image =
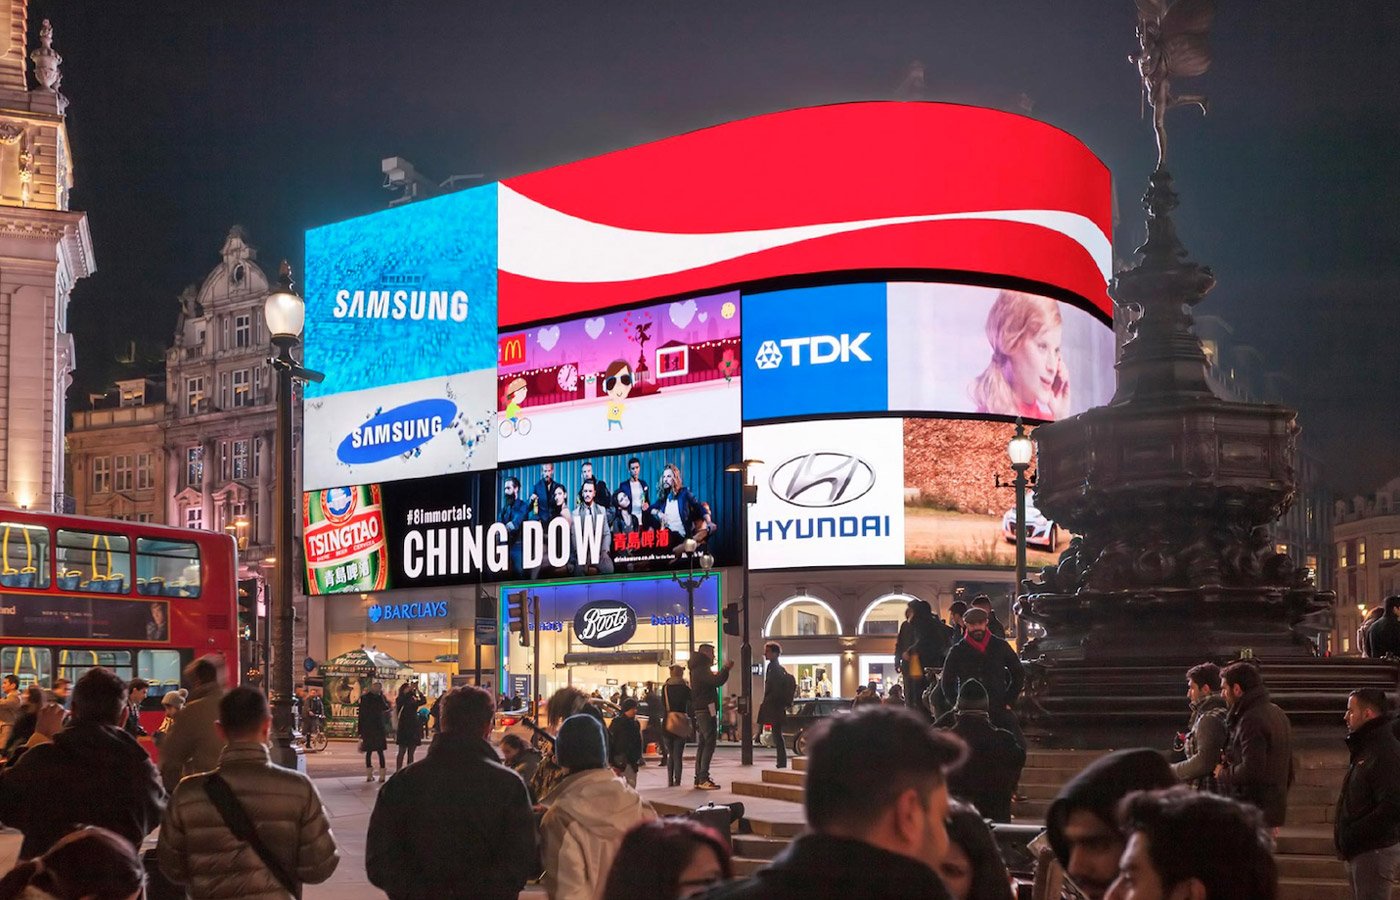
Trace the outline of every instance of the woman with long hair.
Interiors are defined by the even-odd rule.
[[[936,869],[953,900],[1013,900],[1009,873],[1000,855],[990,829],[975,807],[958,801],[950,801],[947,823],[949,849]]]
[[[399,689],[395,702],[397,756],[396,754],[396,772],[403,767],[405,755],[410,766],[414,761],[414,756],[422,738],[422,726],[418,717],[418,709],[424,705],[425,699],[412,681],[406,681]]]
[[[691,686],[684,679],[685,667],[673,664],[669,669],[670,675],[661,688],[661,700],[663,731],[663,739],[666,744],[665,755],[667,759],[668,777],[668,788],[681,786],[685,744],[690,737],[689,717],[691,712],[692,698]],[[680,715],[676,722],[683,733],[678,733],[667,726],[672,718],[672,712]]]
[[[1006,290],[1000,292],[988,315],[985,330],[992,354],[988,367],[970,384],[969,393],[977,412],[1053,420],[1065,417],[1070,411],[1070,387],[1068,373],[1061,354],[1062,320],[1057,300]]]
[[[106,829],[84,825],[61,838],[42,856],[21,862],[0,881],[0,900],[134,900],[141,897],[145,883],[145,875],[141,860],[129,841]]]
[[[650,900],[678,900],[696,895],[734,876],[729,849],[718,834],[692,820],[679,818],[662,818],[638,824],[624,837],[607,878],[600,900],[634,900],[641,897]]]

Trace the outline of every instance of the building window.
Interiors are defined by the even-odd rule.
[[[221,371],[218,375],[219,395],[219,401],[218,405],[220,409],[226,409],[230,407],[230,373]]]
[[[145,513],[136,513],[136,521],[139,523],[153,523],[154,518],[152,513],[147,512]]]
[[[203,411],[205,406],[205,380],[203,376],[186,378],[186,414],[195,414]]]
[[[1347,545],[1345,542],[1337,543],[1338,564],[1340,568],[1347,568],[1349,565],[1349,559],[1347,551]]]
[[[119,491],[130,491],[134,489],[135,479],[132,464],[132,456],[128,454],[119,454],[114,457],[114,490]]]
[[[136,458],[137,462],[135,476],[136,490],[145,490],[153,488],[153,453],[139,453]]]
[[[1366,564],[1366,543],[1364,539],[1358,541],[1357,550],[1357,566],[1363,566]]]
[[[251,465],[251,474],[253,478],[259,477],[261,464],[260,460],[264,450],[265,443],[262,437],[255,437],[253,443]]]
[[[235,408],[251,406],[253,401],[251,378],[251,369],[241,369],[232,372],[233,396],[233,404]]]
[[[185,512],[185,527],[189,528],[198,529],[203,528],[203,509],[199,506],[193,506],[187,508]]]
[[[249,478],[250,468],[250,461],[249,456],[250,442],[246,439],[233,441],[232,456],[232,478],[238,480]]]
[[[187,448],[186,481],[186,486],[193,487],[201,487],[203,483],[204,461],[204,448],[200,446]]]
[[[96,495],[111,492],[111,457],[93,457],[92,462],[92,492]]]
[[[240,348],[247,348],[252,346],[252,317],[248,314],[235,316],[234,335],[235,333],[235,347]]]
[[[218,476],[221,481],[226,481],[230,479],[231,463],[231,455],[229,441],[221,441],[218,446],[219,450],[219,459]]]
[[[120,398],[119,405],[123,407],[140,406],[144,404],[144,387],[124,386],[120,390]]]

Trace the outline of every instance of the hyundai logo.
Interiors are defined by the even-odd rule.
[[[430,440],[452,424],[457,412],[456,405],[450,400],[433,398],[416,401],[378,413],[357,427],[342,440],[337,450],[338,459],[345,464],[359,464],[377,462],[411,451]]]
[[[787,460],[775,468],[769,478],[770,489],[779,498],[793,505],[805,507],[835,507],[852,502],[862,497],[872,489],[876,480],[873,468],[861,458],[845,453],[833,451],[816,451]]]

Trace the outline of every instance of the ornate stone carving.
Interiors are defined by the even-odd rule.
[[[44,18],[39,34],[40,46],[31,53],[30,57],[34,65],[34,78],[41,88],[56,94],[59,114],[64,113],[68,101],[59,90],[62,79],[60,67],[64,57],[52,48],[53,30],[50,20]]]
[[[25,129],[23,125],[13,122],[0,122],[0,145],[12,146],[18,142],[25,134]]]

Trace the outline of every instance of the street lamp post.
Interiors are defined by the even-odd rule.
[[[264,313],[276,354],[269,362],[277,373],[274,516],[276,577],[270,612],[270,657],[266,681],[273,719],[271,758],[278,765],[304,771],[304,761],[297,740],[294,704],[293,619],[293,517],[299,502],[293,490],[292,433],[293,380],[322,381],[323,375],[300,367],[293,356],[304,324],[304,302],[292,289],[290,265],[284,259],[279,270],[279,286],[266,297]]]
[[[741,475],[742,495],[741,499],[743,544],[742,569],[742,601],[740,605],[741,649],[741,694],[739,707],[741,750],[741,764],[750,767],[753,763],[752,692],[752,649],[750,639],[750,605],[748,548],[749,536],[749,507],[757,500],[757,485],[750,481],[750,469],[762,464],[761,460],[745,459],[740,462],[727,466],[725,472]]]
[[[1033,445],[1018,415],[1015,434],[1008,443],[1007,450],[1011,466],[1015,474],[1013,484],[1016,494],[1016,568],[1013,595],[1013,610],[1015,597],[1019,597],[1026,575],[1026,489],[1029,483],[1026,475],[1033,453]],[[1017,647],[1024,646],[1028,634],[1025,618],[1017,614]]]
[[[710,553],[698,552],[698,543],[692,538],[687,538],[680,546],[680,552],[687,557],[689,565],[688,577],[682,581],[678,573],[673,573],[673,580],[681,587],[687,591],[688,599],[687,621],[689,653],[693,657],[695,650],[695,610],[694,599],[695,591],[708,580],[714,560]],[[702,569],[701,577],[696,579],[696,567],[697,561]]]

